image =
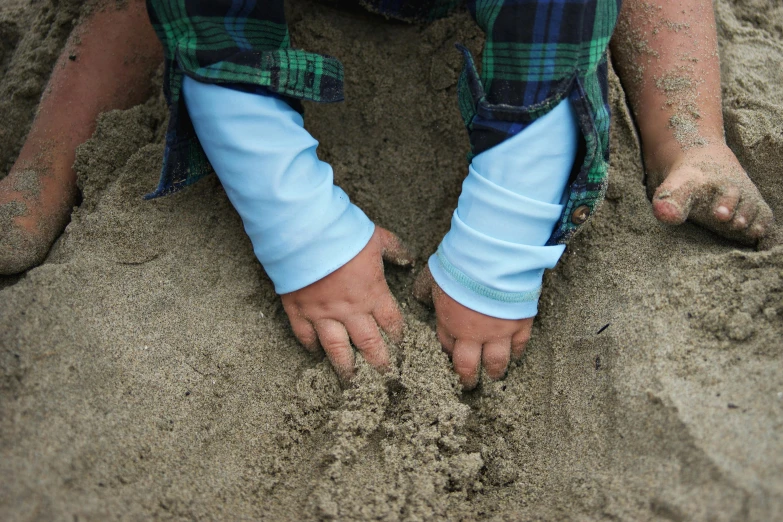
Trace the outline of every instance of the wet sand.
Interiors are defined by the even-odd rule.
[[[774,237],[761,252],[739,246],[696,226],[666,227],[654,220],[645,192],[639,147],[619,80],[611,75],[613,165],[607,199],[592,224],[572,242],[558,267],[547,274],[540,312],[525,359],[512,365],[506,379],[463,394],[434,336],[434,315],[411,298],[414,271],[387,268],[390,287],[403,306],[409,332],[390,375],[380,376],[361,363],[355,384],[343,390],[328,363],[297,346],[280,304],[217,180],[213,176],[174,196],[148,202],[141,199],[157,185],[166,110],[161,94],[135,109],[104,114],[93,138],[78,151],[77,165],[84,200],[45,264],[20,277],[0,278],[0,514],[2,520],[211,519],[318,520],[777,520],[783,518],[783,250]],[[418,254],[420,267],[447,229],[466,169],[467,140],[458,113],[455,90],[460,60],[452,42],[460,41],[479,52],[484,38],[465,12],[424,28],[386,21],[370,14],[301,1],[291,2],[289,18],[295,45],[337,56],[345,63],[347,102],[339,105],[306,107],[306,125],[321,143],[320,156],[333,164],[337,181],[375,222],[398,233]],[[783,70],[783,9],[764,2],[719,0],[718,8],[727,140],[777,215],[783,215]],[[0,2],[0,30],[18,35],[13,44],[0,46],[0,93],[38,92],[16,102],[0,101],[0,138],[20,144],[56,52],[32,54],[38,42],[62,46],[62,33],[45,29],[69,18],[46,2]],[[3,144],[0,165],[11,165],[16,150]]]

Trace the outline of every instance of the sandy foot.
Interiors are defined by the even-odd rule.
[[[39,264],[44,260],[52,244],[60,234],[68,219],[70,210],[76,199],[76,190],[75,183],[66,186],[60,181],[51,176],[41,176],[35,170],[16,170],[0,181],[0,275],[9,275],[19,273]]]
[[[725,145],[708,145],[704,147],[687,149],[668,169],[649,172],[647,185],[656,218],[663,223],[677,225],[690,220],[731,239],[751,243],[763,237],[768,232],[773,221],[773,213],[730,149]]]

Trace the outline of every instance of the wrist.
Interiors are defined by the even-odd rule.
[[[538,302],[541,290],[541,275],[533,274],[531,278],[532,287],[526,291],[514,292],[507,292],[498,290],[473,279],[460,270],[450,262],[445,254],[440,249],[429,258],[428,265],[433,278],[443,292],[452,299],[465,307],[488,316],[503,319],[515,320],[533,317],[538,313]],[[542,268],[539,274],[543,274]]]
[[[554,109],[505,141],[475,157],[469,169],[450,229],[429,262],[430,270],[435,280],[447,295],[467,308],[493,317],[505,319],[521,319],[536,316],[544,269],[554,267],[565,249],[563,245],[546,246],[564,208],[560,203],[576,156],[578,133],[575,113],[567,99]]]
[[[323,219],[331,213],[335,214],[335,219],[331,220],[324,226],[315,226],[310,229],[306,240],[298,240],[296,249],[286,249],[284,252],[266,248],[254,248],[257,257],[275,286],[276,293],[281,294],[290,293],[310,285],[336,271],[357,256],[368,244],[375,230],[375,225],[357,206],[350,203],[341,209],[339,205],[315,215]],[[337,187],[337,191],[344,193]]]

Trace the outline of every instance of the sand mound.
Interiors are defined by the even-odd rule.
[[[104,114],[93,138],[79,150],[77,165],[85,200],[45,264],[22,277],[0,281],[0,519],[172,519],[367,520],[487,519],[496,520],[774,520],[783,518],[783,375],[783,248],[771,241],[762,253],[740,248],[692,225],[669,229],[656,223],[646,199],[638,146],[619,82],[612,76],[613,164],[608,199],[591,226],[574,241],[557,269],[548,274],[541,311],[526,358],[512,367],[506,380],[462,394],[432,331],[433,316],[410,298],[413,273],[389,268],[390,285],[404,308],[409,330],[392,375],[382,376],[361,365],[355,384],[343,390],[327,363],[304,352],[290,334],[284,312],[218,182],[212,177],[177,195],[147,203],[140,198],[155,186],[161,161],[165,106],[160,95],[135,109]],[[399,233],[425,259],[447,228],[465,170],[466,139],[456,107],[455,88],[459,59],[451,44],[460,40],[478,52],[483,38],[465,12],[423,28],[388,22],[359,11],[335,9],[302,0],[291,3],[291,27],[297,45],[339,56],[346,64],[348,102],[336,106],[307,105],[307,126],[322,143],[321,156],[334,165],[338,181],[376,222]],[[778,215],[783,215],[783,197],[777,169],[783,164],[782,13],[765,2],[718,2],[728,140]],[[26,52],[38,42],[62,43],[58,20],[73,19],[46,2],[10,2],[0,8],[0,33],[17,35],[0,43],[1,92],[10,93],[53,63],[53,51],[27,64]],[[18,144],[35,104],[0,102],[0,135]],[[12,160],[12,148],[0,150],[0,161]]]

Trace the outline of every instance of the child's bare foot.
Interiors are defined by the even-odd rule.
[[[141,0],[132,0],[117,8],[113,3],[93,13],[91,17],[75,29],[55,67],[38,109],[38,113],[18,158],[9,175],[0,181],[0,274],[18,273],[42,262],[52,244],[61,232],[77,199],[76,177],[72,168],[76,147],[88,139],[93,132],[98,115],[107,110],[130,107],[143,101],[148,94],[150,77],[162,60],[161,48],[146,14],[145,3]]]
[[[753,183],[749,178],[733,153],[724,143],[690,148],[681,152],[667,165],[656,164],[655,160],[647,161],[647,188],[655,216],[661,222],[674,225],[690,220],[729,238],[748,243],[755,242],[766,234],[773,220],[772,212]]]
[[[64,227],[77,196],[75,175],[69,166],[59,166],[59,172],[52,172],[56,169],[51,165],[40,165],[29,168],[21,168],[18,163],[7,177],[0,181],[0,274],[6,275],[18,273],[41,263],[46,256],[52,244]]]
[[[716,27],[711,0],[625,0],[612,44],[612,52],[640,131],[646,169],[648,194],[652,201],[654,214],[661,222],[675,225],[690,220],[732,239],[747,243],[755,242],[767,233],[772,222],[772,212],[724,140]]]

